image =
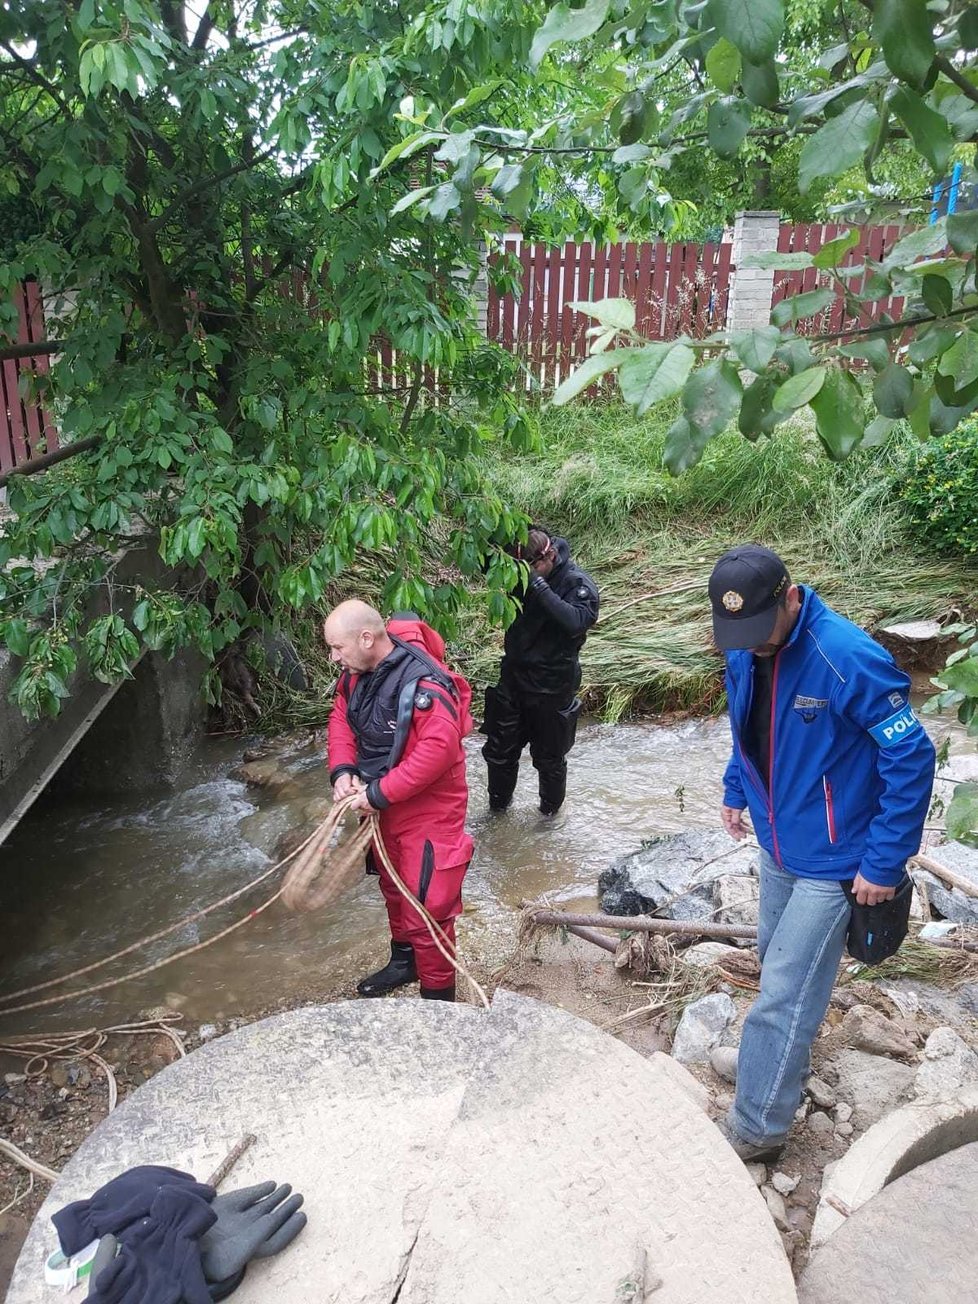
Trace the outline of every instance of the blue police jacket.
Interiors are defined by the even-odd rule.
[[[788,641],[775,655],[772,692],[770,770],[763,779],[743,745],[753,692],[754,657],[750,651],[726,652],[726,680],[734,750],[724,776],[724,804],[737,809],[749,808],[757,839],[781,867],[803,877],[845,880],[860,872],[869,882],[889,888],[899,881],[907,858],[918,852],[935,770],[935,749],[909,703],[909,677],[897,668],[890,654],[854,624],[828,607],[812,589],[802,588],[802,608]]]

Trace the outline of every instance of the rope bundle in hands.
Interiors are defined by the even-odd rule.
[[[334,901],[363,877],[364,857],[375,831],[374,819],[364,819],[350,837],[344,838],[343,820],[353,801],[352,796],[337,803],[288,870],[281,891],[283,902],[291,911],[304,912],[316,910]]]

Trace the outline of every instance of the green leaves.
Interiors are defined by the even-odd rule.
[[[559,3],[550,10],[545,21],[535,34],[530,51],[530,63],[532,68],[537,68],[550,47],[555,43],[580,40],[592,35],[605,23],[610,5],[610,0],[586,0],[581,8],[571,9],[567,3]]]
[[[729,362],[714,361],[698,369],[687,384],[683,396],[684,415],[675,422],[667,433],[663,454],[664,466],[676,476],[696,464],[710,439],[727,427],[739,409],[742,390],[736,370]]]
[[[795,295],[781,301],[772,308],[771,317],[772,323],[777,326],[794,326],[798,321],[815,315],[831,305],[835,298],[835,291],[827,286]]]
[[[849,252],[859,244],[860,234],[859,229],[853,228],[843,234],[823,244],[813,258],[814,266],[820,269],[831,269],[838,266]]]
[[[835,460],[842,460],[851,454],[861,441],[865,428],[864,405],[861,389],[851,375],[840,370],[829,369],[819,390],[810,403],[815,414],[817,432],[829,455]]]
[[[892,96],[890,102],[894,110],[906,127],[916,149],[930,164],[936,174],[941,175],[947,166],[954,143],[954,138],[945,116],[929,107],[920,96],[906,87],[900,87]]]
[[[632,330],[635,325],[635,307],[633,301],[622,298],[608,298],[593,302],[579,301],[568,303],[571,309],[584,313],[594,318],[604,327],[615,330]]]
[[[815,180],[834,178],[860,161],[872,142],[879,127],[879,116],[873,104],[865,100],[858,100],[836,117],[829,120],[813,135],[808,138],[802,150],[799,162],[798,186],[801,193],[805,195]]]
[[[906,415],[914,389],[913,377],[907,369],[897,364],[890,364],[876,375],[873,386],[873,397],[879,412],[883,417],[898,418]]]
[[[927,78],[936,53],[933,32],[933,21],[928,11],[926,0],[874,0],[873,34],[881,44],[886,64],[897,77],[915,86],[922,86]]]
[[[686,418],[695,431],[704,437],[704,442],[723,431],[736,416],[743,391],[737,372],[733,365],[725,361],[713,361],[698,369],[687,384],[683,394],[683,407]]]
[[[972,847],[978,847],[978,784],[971,782],[957,784],[945,817],[945,825],[949,837]]]
[[[731,336],[730,345],[734,353],[745,367],[752,371],[759,373],[766,369],[781,341],[781,331],[775,327],[767,326]]]
[[[720,37],[713,45],[706,56],[705,63],[707,73],[710,79],[721,93],[728,95],[732,92],[740,76],[742,64],[741,55],[737,47],[724,37]]]
[[[825,367],[813,367],[791,376],[778,388],[773,398],[772,406],[776,411],[786,414],[809,403],[822,388],[828,373]]]
[[[619,383],[624,400],[634,407],[637,415],[643,415],[653,404],[675,395],[682,388],[695,362],[694,351],[683,344],[658,343],[619,352],[624,354],[619,371]]]
[[[707,7],[707,20],[716,27],[718,32],[739,50],[745,60],[759,65],[774,56],[778,49],[784,27],[784,0],[709,0]]]
[[[578,364],[570,375],[558,386],[551,400],[551,405],[559,407],[565,405],[593,383],[598,378],[621,363],[623,356],[632,351],[620,349],[591,355]]]
[[[744,100],[728,96],[717,101],[710,106],[707,117],[707,128],[710,147],[722,158],[731,158],[737,153],[750,127],[751,116],[749,107]]]
[[[946,221],[946,232],[948,241],[955,252],[967,256],[973,256],[978,245],[978,211],[967,211],[949,215]]]
[[[944,352],[938,363],[937,370],[939,375],[949,377],[953,383],[954,390],[963,391],[978,378],[978,334],[965,328],[958,336],[953,345]]]

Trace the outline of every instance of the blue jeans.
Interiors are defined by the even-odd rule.
[[[761,990],[745,1021],[738,1059],[736,1097],[728,1120],[735,1134],[756,1145],[780,1143],[785,1139],[797,1110],[809,1065],[810,1049],[827,1010],[845,942],[851,907],[838,881],[802,878],[778,867],[770,854],[760,851],[760,898],[758,949],[762,963]]]

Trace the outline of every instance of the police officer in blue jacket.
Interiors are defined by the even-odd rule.
[[[826,1012],[845,943],[850,909],[843,882],[860,904],[872,906],[891,899],[904,876],[906,860],[918,851],[933,782],[936,751],[909,703],[909,680],[885,650],[857,626],[828,607],[811,588],[792,583],[782,559],[769,549],[751,544],[732,549],[719,559],[709,581],[715,643],[724,654],[733,751],[724,776],[722,823],[737,841],[748,835],[743,813],[748,812],[760,847],[761,890],[758,947],[762,965],[760,993],[745,1022],[738,1059],[736,1099],[727,1122],[728,1138],[744,1160],[772,1159],[785,1143],[809,1070],[810,1048]]]

